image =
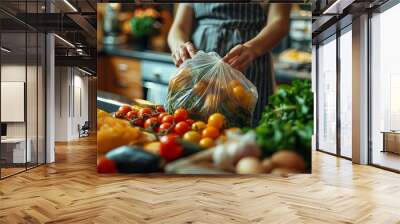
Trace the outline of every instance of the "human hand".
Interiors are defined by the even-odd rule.
[[[223,60],[234,68],[242,72],[244,72],[249,66],[254,59],[258,56],[255,50],[251,46],[244,44],[239,44],[234,47],[224,56]]]
[[[174,50],[173,49],[172,56],[172,57],[176,66],[178,67],[186,60],[193,57],[196,53],[197,50],[195,48],[191,42],[187,42],[182,44]]]

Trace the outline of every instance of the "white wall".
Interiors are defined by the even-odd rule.
[[[83,76],[81,72],[75,68],[69,67],[56,67],[56,81],[55,104],[55,112],[56,126],[55,141],[68,141],[76,139],[79,137],[78,128],[78,124],[83,125],[85,121],[88,121],[88,78]],[[82,111],[80,114],[79,105]]]

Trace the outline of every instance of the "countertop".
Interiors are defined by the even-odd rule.
[[[173,61],[171,57],[170,53],[164,52],[155,51],[140,49],[132,46],[126,45],[104,45],[99,51],[99,55],[108,55],[125,57],[134,58],[142,60],[148,60],[173,64]]]

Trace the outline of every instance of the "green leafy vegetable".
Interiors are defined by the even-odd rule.
[[[264,156],[269,156],[282,149],[290,149],[295,151],[302,155],[306,162],[308,169],[310,169],[311,163],[311,139],[313,131],[313,94],[311,90],[311,81],[302,81],[296,80],[290,85],[282,85],[277,92],[269,98],[269,103],[266,107],[263,113],[262,118],[256,129],[258,144],[262,147]]]

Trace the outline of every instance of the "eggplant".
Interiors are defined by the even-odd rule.
[[[160,156],[145,151],[139,147],[135,146],[129,146],[125,145],[114,149],[107,153],[105,156],[109,159],[114,161],[116,165],[119,172],[122,173],[148,173],[155,172],[160,170],[162,160]]]

